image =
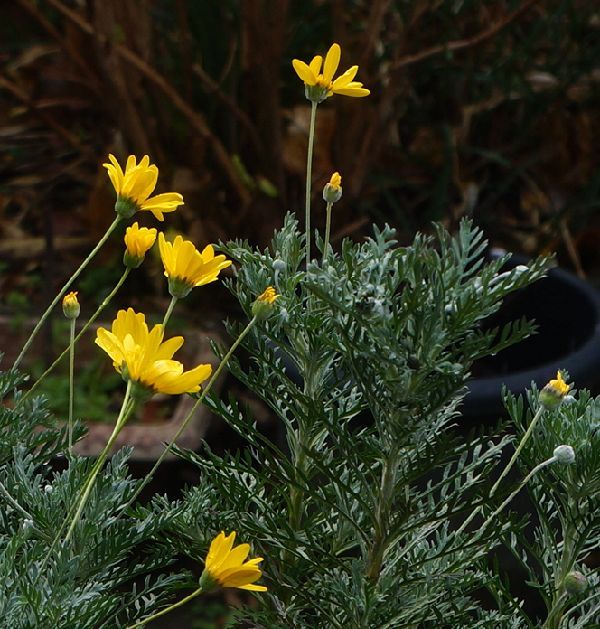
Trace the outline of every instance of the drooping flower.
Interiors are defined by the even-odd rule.
[[[124,218],[131,218],[137,211],[144,210],[151,211],[158,221],[164,221],[163,212],[173,212],[178,206],[183,204],[183,198],[181,194],[174,192],[163,193],[150,197],[156,186],[158,175],[158,168],[153,164],[149,164],[149,158],[146,154],[138,164],[135,156],[129,155],[124,173],[115,156],[110,153],[108,157],[110,162],[102,165],[107,169],[109,177],[117,194],[115,209],[118,214]]]
[[[330,179],[329,183],[326,183],[323,189],[323,198],[325,202],[330,203],[335,203],[341,199],[342,195],[342,185],[341,187],[342,178],[339,172],[334,172]]]
[[[540,403],[549,410],[553,409],[559,406],[569,391],[570,387],[563,379],[560,371],[558,371],[556,379],[552,379],[544,386],[539,395]]]
[[[155,228],[140,228],[137,222],[127,228],[124,240],[126,247],[126,251],[124,255],[124,264],[129,268],[136,268],[140,266],[144,259],[146,252],[153,246],[156,239],[157,231]]]
[[[266,591],[267,587],[254,584],[263,574],[257,565],[264,560],[259,557],[247,560],[250,548],[248,544],[241,544],[234,548],[233,546],[236,535],[235,530],[227,536],[222,530],[212,541],[205,562],[205,567],[200,579],[200,586],[205,593],[218,587],[229,588],[233,587],[253,591]]]
[[[130,308],[119,311],[110,331],[100,327],[97,332],[96,344],[104,350],[110,357],[116,370],[125,378],[141,385],[151,391],[174,395],[185,393],[194,393],[200,390],[200,384],[211,376],[212,368],[210,364],[201,364],[188,371],[184,371],[182,363],[172,359],[173,355],[183,344],[183,336],[174,337],[163,342],[164,335],[163,326],[157,323],[150,331],[145,321],[145,315]]]
[[[370,94],[370,90],[364,88],[362,83],[354,80],[358,70],[358,66],[353,66],[335,79],[333,77],[339,65],[341,54],[341,47],[335,42],[328,51],[323,65],[323,58],[319,55],[315,56],[309,64],[297,59],[292,60],[293,67],[300,79],[304,81],[307,100],[319,103],[334,94],[338,94],[353,97],[364,97]]]
[[[223,255],[215,255],[213,247],[209,245],[204,248],[202,252],[198,251],[192,242],[185,240],[179,234],[172,243],[165,240],[164,234],[160,233],[158,237],[160,254],[165,269],[164,274],[168,279],[170,295],[179,298],[184,297],[195,287],[204,285],[216,281],[221,270],[230,266],[232,262]]]
[[[74,291],[75,292],[70,292],[65,295],[62,301],[62,305],[64,316],[68,319],[75,319],[79,316],[80,312],[80,305],[77,298],[78,292]]]

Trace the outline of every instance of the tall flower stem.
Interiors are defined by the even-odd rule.
[[[306,175],[305,213],[305,235],[306,257],[306,267],[308,267],[310,261],[311,245],[311,209],[312,166],[315,128],[316,111],[318,103],[311,100],[311,113],[309,131],[307,156]]]
[[[171,451],[173,446],[195,414],[196,410],[206,397],[222,371],[237,348],[257,321],[257,317],[254,316],[237,338],[221,361],[187,415],[184,419],[181,425],[160,456],[152,468],[144,478],[142,482],[137,488],[132,496],[119,513],[123,514],[133,503],[152,478],[154,474],[165,458]]]
[[[131,397],[132,381],[130,380],[127,385],[127,389],[115,427],[104,448],[100,454],[85,483],[83,492],[79,501],[77,509],[66,534],[65,541],[69,540],[72,534],[86,504],[98,474],[107,458],[112,447],[133,409],[135,405],[135,401]]]
[[[202,593],[202,588],[200,587],[193,592],[176,603],[164,609],[159,612],[148,617],[126,628],[129,629],[134,629],[138,627],[142,627],[149,622],[167,614],[175,609],[184,605]]]
[[[118,291],[130,273],[130,269],[127,268],[111,292],[106,297],[94,313],[73,340],[72,345],[75,346],[88,329],[96,320]],[[69,351],[71,343],[55,360],[46,370],[34,384],[19,400],[16,407],[20,406],[28,397],[30,397],[42,382],[55,368]]]
[[[379,496],[375,514],[375,531],[374,540],[368,555],[366,573],[367,578],[373,583],[376,583],[380,575],[383,558],[386,548],[388,535],[390,512],[396,479],[398,464],[398,452],[396,446],[392,445],[389,453],[384,463],[381,476]]]
[[[53,309],[62,298],[73,283],[87,266],[107,240],[121,220],[121,216],[117,216],[109,227],[106,232],[79,267],[67,281],[43,314],[30,335],[13,365],[13,369],[17,368],[34,339],[44,324]]]
[[[163,319],[163,328],[166,328],[168,322],[170,318],[173,311],[175,305],[178,300],[178,298],[174,296],[172,296],[171,300],[168,307]]]
[[[323,263],[327,255],[327,251],[329,246],[330,235],[331,221],[331,212],[333,204],[332,202],[327,202],[326,209],[326,224],[324,241],[323,246]]]
[[[72,447],[73,420],[74,400],[74,351],[75,325],[76,319],[70,319],[69,352],[69,398],[68,421],[68,441],[69,453],[71,453]]]
[[[545,407],[541,404],[531,421],[527,430],[523,436],[508,464],[504,469],[490,491],[489,498],[493,497],[501,482],[508,473],[516,461],[526,443],[530,437],[537,423],[542,415]]]

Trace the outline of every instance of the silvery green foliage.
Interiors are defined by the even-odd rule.
[[[496,579],[487,569],[485,559],[501,538],[521,530],[513,521],[500,522],[471,543],[469,533],[456,534],[456,527],[489,490],[488,478],[509,438],[493,442],[482,436],[459,440],[449,430],[457,417],[472,361],[520,340],[532,331],[529,323],[521,320],[503,330],[484,331],[479,323],[498,309],[505,296],[542,276],[547,262],[538,259],[530,268],[500,273],[505,261],[483,262],[486,244],[480,232],[465,221],[454,239],[439,229],[436,238],[418,236],[410,247],[397,247],[392,230],[385,228],[363,243],[343,242],[341,253],[301,271],[303,254],[295,221],[289,216],[268,251],[256,252],[245,243],[231,243],[222,249],[239,263],[236,280],[229,285],[248,314],[255,297],[272,284],[281,296],[272,317],[254,328],[245,345],[250,361],[233,360],[230,367],[235,376],[269,406],[283,428],[280,443],[269,441],[236,402],[210,399],[208,405],[248,443],[248,451],[220,456],[207,449],[199,455],[179,452],[200,467],[202,483],[186,495],[181,531],[198,522],[202,530],[237,529],[243,539],[253,540],[254,551],[265,557],[265,580],[270,592],[262,596],[258,610],[240,613],[266,627],[400,627],[519,626],[508,604],[492,613],[484,611],[473,593],[487,585],[494,588]],[[180,547],[202,542],[189,536]],[[231,325],[233,337],[241,329]]]
[[[575,462],[570,465],[554,464],[532,478],[527,487],[531,508],[534,513],[532,531],[526,536],[504,535],[504,543],[516,559],[530,591],[524,597],[541,597],[547,610],[542,618],[530,618],[525,614],[509,587],[500,588],[498,595],[500,602],[518,608],[524,626],[538,627],[555,607],[555,614],[544,625],[545,629],[562,628],[584,628],[597,626],[600,619],[600,578],[597,555],[600,544],[600,397],[592,399],[587,391],[571,391],[557,410],[545,412],[520,457],[522,471],[528,471],[540,462],[549,458],[557,446],[568,444],[575,450]],[[538,392],[534,387],[525,400],[505,393],[505,405],[521,436],[539,407]],[[574,569],[584,574],[587,580],[587,589],[581,595],[567,596],[562,585],[564,576]]]
[[[173,560],[173,554],[165,556],[152,541],[169,527],[173,514],[154,514],[150,517],[116,517],[136,486],[127,476],[127,451],[118,452],[100,475],[83,517],[69,542],[55,541],[66,514],[75,502],[91,464],[86,457],[73,457],[67,469],[61,472],[53,472],[49,462],[53,456],[67,451],[67,431],[54,429],[42,398],[36,398],[15,409],[0,404],[0,626],[12,629],[46,628],[51,627],[76,629],[125,626],[133,619],[143,617],[161,605],[168,592],[186,580],[186,575],[160,575]],[[3,400],[15,393],[15,400],[21,398],[17,388],[22,378],[10,372],[0,374],[0,390]],[[84,431],[77,426],[74,435],[80,438]]]

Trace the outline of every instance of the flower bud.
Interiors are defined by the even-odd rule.
[[[577,596],[584,593],[587,588],[587,578],[580,571],[572,571],[564,578],[563,585],[568,595],[573,596]]]
[[[274,307],[275,301],[280,297],[272,286],[269,286],[255,301],[252,306],[251,313],[259,320],[266,320],[270,315]]]
[[[78,292],[71,292],[63,297],[62,305],[64,316],[68,319],[75,319],[79,316],[80,312],[80,305],[78,301],[77,296]]]
[[[157,230],[154,228],[139,228],[137,221],[134,224],[127,228],[124,240],[126,246],[126,250],[124,254],[123,261],[126,267],[130,269],[138,268],[142,263],[145,257],[146,252],[153,246],[156,238]]]
[[[282,271],[286,269],[286,265],[285,261],[279,258],[278,258],[273,261],[273,269],[276,271]]]
[[[338,172],[334,172],[329,182],[324,186],[323,191],[323,198],[325,202],[330,203],[334,203],[340,200],[342,196],[341,176]]]
[[[557,371],[557,378],[549,381],[540,392],[539,397],[540,404],[544,406],[546,410],[554,410],[560,405],[567,394],[569,390],[569,386],[562,378],[560,371]]]
[[[571,446],[567,445],[560,445],[554,449],[553,454],[559,464],[569,465],[574,463],[576,458],[575,451]]]

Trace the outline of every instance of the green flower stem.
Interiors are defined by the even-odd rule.
[[[44,324],[49,315],[53,309],[73,283],[87,266],[107,240],[121,220],[121,216],[117,216],[111,224],[104,235],[75,272],[70,277],[43,314],[33,330],[13,365],[13,369],[17,368],[34,339],[37,334]]]
[[[139,485],[130,499],[121,510],[121,514],[126,512],[136,499],[151,479],[158,468],[167,455],[171,452],[173,446],[184,430],[192,418],[198,406],[202,403],[231,357],[242,341],[257,321],[257,317],[255,315],[240,334],[220,363],[203,389],[200,395],[183,421],[181,425],[152,468],[144,478],[141,484]]]
[[[151,621],[167,614],[175,609],[184,605],[202,593],[202,588],[200,587],[193,592],[176,603],[164,609],[159,612],[148,617],[134,624],[127,627],[127,629],[134,629],[138,627],[142,627]]]
[[[323,263],[327,255],[327,251],[329,246],[330,235],[331,219],[331,212],[333,204],[332,202],[327,202],[326,209],[326,225],[324,241],[323,246]]]
[[[502,503],[482,524],[477,533],[477,537],[481,535],[489,525],[493,522],[496,517],[514,498],[536,473],[545,467],[557,461],[557,458],[553,456],[534,467],[524,478],[517,487]]]
[[[508,473],[516,461],[524,446],[530,437],[536,424],[542,415],[544,410],[544,406],[540,405],[531,422],[526,432],[523,436],[508,464],[504,469],[490,491],[489,498],[493,497],[501,482]]]
[[[175,305],[178,300],[178,298],[174,296],[172,296],[172,297],[167,310],[164,316],[162,326],[163,324],[163,329],[166,328],[168,322],[170,318],[173,311]]]
[[[69,399],[68,422],[68,440],[69,454],[72,450],[73,417],[74,403],[74,349],[75,327],[76,319],[70,319],[70,328],[69,357]]]
[[[123,403],[113,431],[104,448],[100,454],[85,483],[83,492],[78,504],[77,510],[74,515],[65,537],[65,541],[69,540],[86,504],[98,474],[108,456],[109,452],[115,441],[125,424],[135,405],[135,401],[131,397],[132,380],[127,383],[127,389]]]
[[[314,139],[316,112],[318,103],[312,100],[311,105],[311,114],[309,132],[306,171],[306,185],[305,208],[305,235],[306,257],[306,267],[308,267],[310,261],[311,245],[311,218],[310,214],[311,198],[312,176],[312,167]]]
[[[392,503],[398,465],[398,452],[396,446],[392,447],[382,469],[379,496],[375,516],[375,532],[373,544],[370,549],[367,561],[366,576],[372,583],[376,583],[379,578],[383,561],[383,557],[387,546],[389,523],[389,517]]]
[[[568,512],[563,521],[563,543],[562,552],[558,568],[555,573],[553,601],[543,629],[558,629],[560,625],[566,603],[568,599],[563,584],[566,577],[573,568],[577,556],[576,529],[570,516],[576,505],[570,487],[567,502]],[[569,468],[569,481],[571,481],[571,471]]]
[[[72,345],[75,346],[88,329],[96,320],[118,291],[128,276],[131,270],[127,268],[111,292],[110,292],[74,339]],[[27,398],[31,396],[41,383],[55,368],[69,351],[71,343],[56,359],[46,370],[34,384],[18,401],[15,408],[18,408]]]

